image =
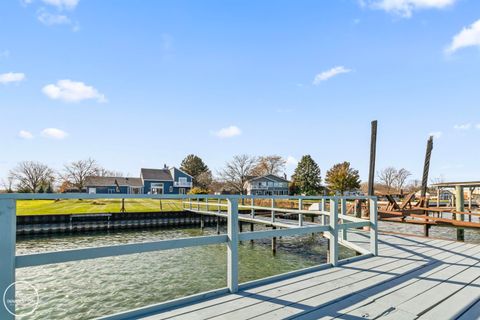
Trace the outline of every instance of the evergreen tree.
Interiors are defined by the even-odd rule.
[[[45,191],[43,185],[41,185],[37,192],[40,193],[45,193]]]
[[[310,155],[304,155],[299,162],[294,172],[293,179],[293,183],[299,192],[306,195],[315,195],[319,193],[322,188],[321,183],[321,172],[319,167]]]
[[[326,177],[326,182],[329,189],[333,191],[338,192],[343,195],[345,191],[356,189],[360,188],[360,180],[358,170],[351,168],[349,162],[344,162],[336,164],[327,172]]]
[[[193,177],[193,182],[194,186],[202,188],[208,188],[208,185],[205,185],[209,179],[204,179],[206,175],[212,175],[208,167],[201,158],[193,154],[190,154],[185,157],[181,164],[180,169]]]
[[[51,184],[49,184],[46,190],[46,193],[53,193],[53,189]]]

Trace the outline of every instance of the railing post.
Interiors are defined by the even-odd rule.
[[[221,205],[221,200],[219,197],[217,200],[217,213],[220,213],[221,212],[221,208],[220,203]]]
[[[16,201],[12,199],[7,199],[5,200],[0,200],[0,251],[1,255],[0,264],[0,297],[5,299],[4,302],[0,303],[0,319],[11,320],[15,320],[14,312],[15,314],[15,285],[12,284],[15,282],[15,259],[16,237]],[[11,285],[10,289],[7,291],[5,290]],[[8,309],[5,308],[7,304]]]
[[[252,194],[251,203],[251,208],[252,206],[251,211],[251,217],[254,218],[255,216],[255,211],[253,207],[254,207],[254,197]]]
[[[346,206],[347,208],[347,202],[345,198],[342,198],[341,201],[341,213],[342,215],[346,215],[347,213]],[[342,236],[343,240],[347,240],[347,229],[343,229],[342,232]],[[344,223],[343,217],[341,220],[342,224]]]
[[[325,198],[322,198],[321,202],[321,206],[320,209],[323,213],[325,210]],[[323,214],[321,216],[321,223],[322,225],[326,225],[326,216],[327,215]]]
[[[271,214],[271,222],[274,223],[275,221],[275,211],[273,209],[275,206],[275,200],[273,197],[271,200],[271,209],[272,207]]]
[[[227,234],[228,238],[227,247],[227,286],[230,292],[234,293],[238,291],[238,199],[234,198],[227,198],[228,203]]]
[[[377,211],[377,199],[375,198],[371,198],[370,200],[369,198],[370,210],[370,250],[373,255],[377,256],[378,254],[378,232]]]
[[[208,198],[205,198],[206,207],[206,211],[210,211],[209,210]]]
[[[299,226],[303,226],[303,223],[304,217],[302,213],[299,213]],[[298,209],[301,210],[303,209],[303,199],[299,198],[299,200]]]
[[[335,197],[330,200],[330,216],[329,221],[330,225],[329,232],[329,249],[330,247],[329,256],[329,262],[334,266],[338,266],[338,198]]]

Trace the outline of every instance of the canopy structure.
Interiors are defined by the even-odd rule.
[[[454,188],[458,187],[467,188],[475,188],[480,187],[480,181],[472,181],[468,182],[444,182],[440,183],[432,184],[432,187],[439,188]]]

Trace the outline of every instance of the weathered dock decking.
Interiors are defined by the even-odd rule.
[[[141,318],[146,320],[173,319],[332,319],[473,319],[480,318],[480,245],[468,244],[458,242],[401,235],[381,234],[379,238],[379,255],[374,257],[341,265],[267,284],[245,289],[233,294],[228,294],[183,305]],[[366,248],[369,244],[368,235],[360,232],[351,232],[348,240]]]

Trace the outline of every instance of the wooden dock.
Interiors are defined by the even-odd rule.
[[[370,319],[480,319],[480,245],[410,236],[386,234],[381,234],[379,238],[379,256],[373,257],[274,282],[241,290],[234,294],[226,294],[169,309],[140,318],[146,320],[175,319]],[[349,235],[349,240],[365,248],[370,244],[366,233],[352,231]]]

